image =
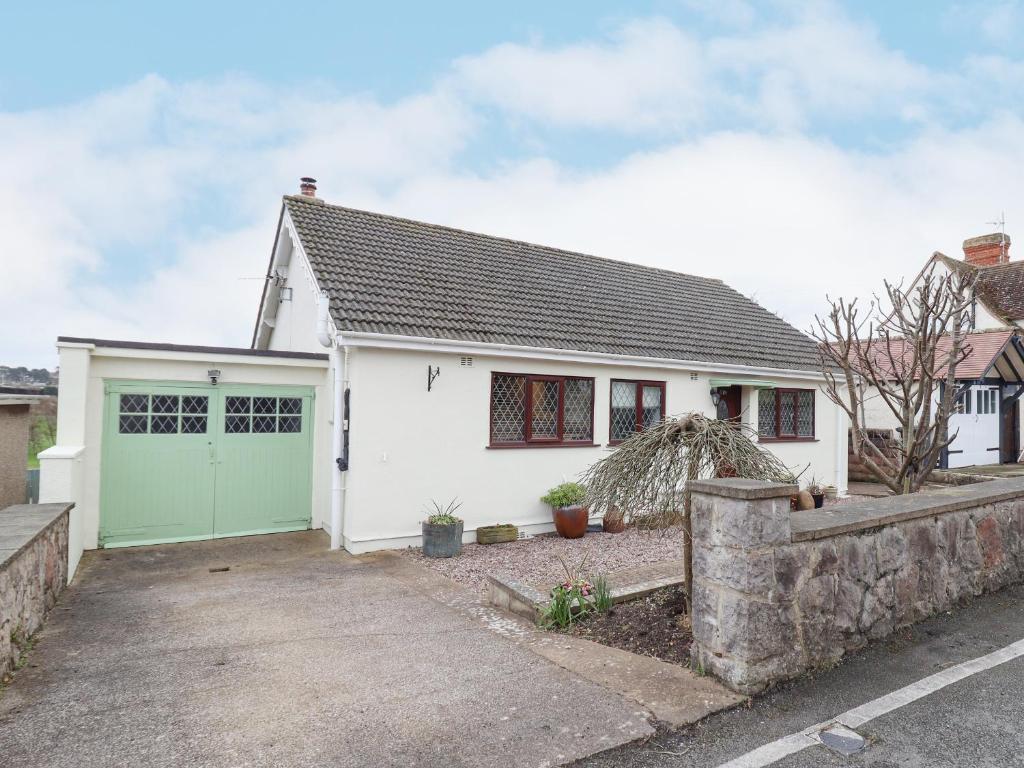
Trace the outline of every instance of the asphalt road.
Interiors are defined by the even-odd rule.
[[[835,668],[783,686],[754,700],[751,706],[716,715],[695,726],[592,756],[573,764],[590,768],[684,766],[714,768],[775,740],[801,731],[940,671],[1024,639],[1024,587],[1014,587],[978,599],[969,606],[936,617],[849,657]],[[955,766],[1005,768],[1024,764],[1024,658],[1019,658],[967,678],[864,724],[856,730],[869,741],[866,750],[846,758],[817,744],[771,764],[780,768],[817,768],[825,766],[870,766],[874,768],[942,768]]]

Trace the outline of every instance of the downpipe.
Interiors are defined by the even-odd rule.
[[[322,292],[318,304],[316,331],[317,339],[322,346],[329,348],[329,358],[333,381],[332,399],[333,407],[332,430],[332,454],[333,460],[331,490],[330,525],[330,550],[339,550],[342,546],[342,533],[347,487],[348,453],[348,423],[349,419],[348,398],[348,349],[343,343],[340,334],[332,337],[329,331],[329,297],[326,292]]]

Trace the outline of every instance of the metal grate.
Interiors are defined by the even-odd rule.
[[[491,440],[496,443],[507,442],[523,442],[525,438],[525,378],[521,376],[502,375],[494,375],[492,382],[491,403],[492,422],[491,427]]]
[[[469,356],[462,356],[460,359],[460,366],[465,367],[472,367],[473,363],[473,357]]]

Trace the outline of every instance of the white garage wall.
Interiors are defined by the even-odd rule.
[[[687,370],[543,361],[474,355],[472,367],[461,366],[460,355],[360,347],[350,353],[351,405],[351,459],[344,527],[345,548],[355,552],[417,544],[425,509],[431,498],[443,503],[458,496],[468,538],[478,525],[506,523],[550,530],[551,512],[538,499],[553,485],[572,479],[607,452],[610,378],[665,380],[668,414],[697,410],[714,416],[709,378],[726,376],[700,372],[694,381]],[[491,372],[595,376],[595,447],[489,449],[489,398]],[[837,451],[837,410],[820,391],[816,393],[816,441],[766,445],[796,471],[808,466],[803,481],[813,474],[827,484],[835,483],[837,459],[845,462],[845,422],[842,426],[842,451]],[[430,393],[426,388],[427,365],[441,367]],[[787,386],[817,389],[816,381],[786,381]]]
[[[329,514],[330,427],[327,420],[329,407],[327,360],[267,357],[218,353],[126,349],[74,343],[59,343],[61,376],[60,380],[57,445],[41,455],[41,501],[75,501],[72,550],[75,564],[80,550],[97,548],[99,528],[100,468],[102,447],[105,380],[143,380],[185,382],[207,382],[207,370],[220,369],[222,383],[303,386],[314,387],[312,514],[312,527],[322,527]]]

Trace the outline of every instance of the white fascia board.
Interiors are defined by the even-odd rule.
[[[509,357],[622,366],[679,369],[691,371],[793,379],[825,380],[821,371],[763,368],[732,364],[624,355],[523,346],[369,333],[343,332],[340,337],[345,346],[440,352],[459,354],[477,354],[483,356]]]
[[[95,344],[91,343],[72,342],[62,341],[58,341],[56,345],[58,349],[82,349],[95,350]]]
[[[290,213],[286,207],[282,221],[282,226],[287,229],[293,245],[292,263],[295,263],[295,255],[297,254],[300,265],[308,279],[307,283],[312,291],[315,302],[319,300],[320,295],[323,289],[318,283],[316,275],[306,254],[301,240],[290,216]],[[328,313],[328,334],[333,338],[337,338],[338,334],[332,314]],[[291,273],[294,274],[294,267]]]
[[[139,349],[118,347],[96,347],[91,354],[98,357],[179,361],[194,362],[255,365],[318,368],[328,368],[328,360],[260,355],[235,354],[215,352]]]

